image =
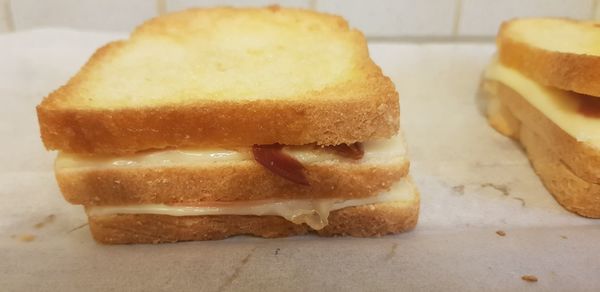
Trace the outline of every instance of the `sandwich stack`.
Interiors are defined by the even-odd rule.
[[[483,91],[487,101],[487,113],[490,124],[500,132],[517,140],[523,145],[535,170],[548,190],[562,206],[571,211],[586,217],[600,218],[600,24],[563,19],[540,18],[536,19],[519,19],[506,22],[502,25],[497,38],[498,55],[487,68],[483,84]]]
[[[399,131],[399,99],[393,83],[370,58],[364,36],[340,17],[303,10],[269,7],[240,9],[228,8],[196,9],[165,15],[149,20],[135,30],[127,40],[112,42],[99,49],[70,81],[44,99],[37,109],[42,138],[47,149],[59,150],[54,170],[61,190],[68,203],[84,205],[93,237],[101,243],[152,243],[218,239],[244,234],[265,237],[280,237],[313,232],[323,236],[344,235],[370,237],[410,230],[416,225],[419,208],[419,195],[408,174],[409,168],[404,141]]]

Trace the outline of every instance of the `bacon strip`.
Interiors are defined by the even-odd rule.
[[[578,94],[579,102],[579,113],[592,118],[600,118],[600,98],[581,94]]]
[[[364,155],[364,149],[362,143],[358,142],[351,144],[342,144],[331,146],[327,146],[327,148],[332,150],[336,152],[338,155],[349,158],[357,160],[361,159]]]
[[[270,171],[279,176],[298,184],[308,186],[310,185],[304,173],[305,168],[299,161],[283,152],[283,145],[279,144],[272,144],[268,145],[254,145],[252,148],[253,154],[256,161]]]
[[[296,159],[282,151],[284,145],[276,143],[277,144],[261,145],[253,145],[252,150],[254,158],[261,165],[273,173],[295,183],[308,186],[309,184],[305,174],[305,167]],[[324,147],[324,148],[332,151],[341,156],[357,160],[361,159],[364,155],[363,145],[359,142],[351,144],[343,144]]]

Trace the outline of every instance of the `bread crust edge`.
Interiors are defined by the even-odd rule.
[[[406,176],[409,171],[409,161],[404,156],[382,164],[353,162],[319,163],[305,164],[307,176],[311,186],[298,185],[274,174],[252,160],[229,163],[214,163],[176,167],[112,168],[97,169],[91,168],[55,170],[55,174],[62,193],[66,200],[73,204],[92,205],[161,204],[191,204],[208,201],[234,201],[280,199],[307,199],[341,197],[346,198],[353,198],[373,196],[390,188],[393,184]]]
[[[511,26],[517,24],[513,21],[509,21],[502,24],[496,40],[498,51],[499,60],[507,66],[514,68],[541,84],[579,93],[594,96],[600,98],[600,56],[553,51],[549,51],[511,38],[510,32]],[[563,21],[576,22],[572,20],[563,19]]]
[[[419,211],[419,194],[415,191],[415,198],[410,201],[383,203],[345,208],[330,212],[329,223],[323,230],[314,230],[305,224],[295,224],[279,216],[244,216],[234,215],[212,216],[188,216],[180,217],[163,215],[141,214],[125,214],[89,217],[89,225],[93,237],[97,242],[105,244],[160,243],[200,240],[217,240],[238,235],[251,235],[266,238],[286,237],[314,233],[320,236],[335,236],[376,237],[408,231],[413,229],[417,223]]]
[[[483,98],[490,99],[499,99],[504,109],[487,113],[490,124],[501,133],[517,140],[522,144],[533,167],[543,183],[559,204],[568,210],[585,217],[594,218],[600,218],[600,185],[598,181],[600,176],[583,178],[576,173],[581,171],[581,163],[597,163],[599,155],[580,142],[576,141],[528,103],[525,99],[507,86],[499,82],[490,80],[483,80]],[[579,155],[582,159],[574,160],[564,156],[566,153]],[[536,127],[533,123],[539,123]]]

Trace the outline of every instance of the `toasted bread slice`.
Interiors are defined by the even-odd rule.
[[[67,84],[46,97],[37,109],[42,137],[46,148],[81,153],[131,153],[142,150],[190,146],[242,146],[277,143],[295,145],[314,143],[327,146],[393,136],[399,130],[399,100],[394,85],[370,59],[365,38],[359,31],[353,29],[340,17],[305,10],[270,8],[255,9],[216,8],[210,9],[196,9],[165,15],[148,21],[136,29],[127,40],[110,43],[97,51],[84,66]]]
[[[503,64],[516,69],[541,84],[592,96],[600,97],[600,23],[596,22],[549,18],[533,18],[529,19],[516,19],[503,23],[498,34],[497,41],[499,59]]]
[[[176,216],[145,214],[125,214],[98,216],[89,216],[89,226],[95,240],[102,243],[111,244],[142,243],[155,243],[200,240],[213,240],[222,239],[236,235],[251,235],[269,238],[290,236],[306,234],[312,232],[322,236],[332,236],[345,235],[359,237],[373,237],[402,232],[413,229],[417,223],[419,210],[419,196],[415,189],[414,196],[409,200],[350,207],[331,212],[329,216],[329,224],[321,230],[315,230],[304,224],[295,224],[281,217],[275,216],[245,216],[233,215],[211,216]]]
[[[483,84],[482,96],[487,99],[487,115],[491,125],[501,133],[520,141],[524,147],[535,170],[548,190],[560,204],[570,211],[586,217],[600,218],[600,167],[600,150],[590,145],[577,141],[557,126],[512,89],[500,82],[486,79]]]
[[[600,118],[600,100],[592,97],[541,85],[535,82],[517,71],[498,63],[494,60],[488,67],[484,75],[486,79],[498,81],[518,93],[520,98],[511,98],[514,94],[507,94],[497,93],[502,96],[500,100],[515,118],[529,127],[535,132],[541,135],[547,145],[551,145],[560,159],[578,176],[590,182],[600,183]],[[518,135],[518,128],[511,119],[506,118],[504,128],[514,132],[513,136]],[[500,89],[492,83],[486,89],[494,92]],[[497,108],[503,111],[503,106],[494,106],[494,101],[490,105],[490,110]],[[491,119],[494,124],[497,119]]]
[[[128,156],[115,156],[105,157],[78,155],[60,153],[56,161],[55,170],[57,179],[64,197],[73,204],[92,205],[169,204],[194,204],[200,202],[241,201],[275,199],[293,199],[344,197],[351,198],[371,196],[388,189],[394,183],[407,175],[409,167],[403,136],[399,135],[389,139],[368,142],[364,144],[364,156],[358,160],[342,156],[332,150],[311,146],[285,146],[282,151],[302,163],[309,185],[299,185],[271,172],[256,162],[247,147],[234,150],[190,150],[176,149],[150,152]]]

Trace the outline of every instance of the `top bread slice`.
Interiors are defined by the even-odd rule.
[[[97,154],[104,153],[118,154],[169,147],[210,146],[229,147],[277,143],[295,145],[312,143],[331,145],[391,137],[399,130],[399,106],[398,95],[392,82],[370,58],[364,36],[358,31],[350,28],[345,20],[340,17],[303,10],[269,7],[240,9],[230,8],[192,9],[151,19],[136,29],[127,40],[112,42],[99,49],[76,75],[65,85],[49,95],[37,108],[42,138],[46,147],[69,152]]]
[[[600,97],[600,22],[581,21],[553,18],[530,18],[528,19],[515,19],[502,24],[497,39],[498,53],[501,63],[514,68],[541,84],[592,96]]]

